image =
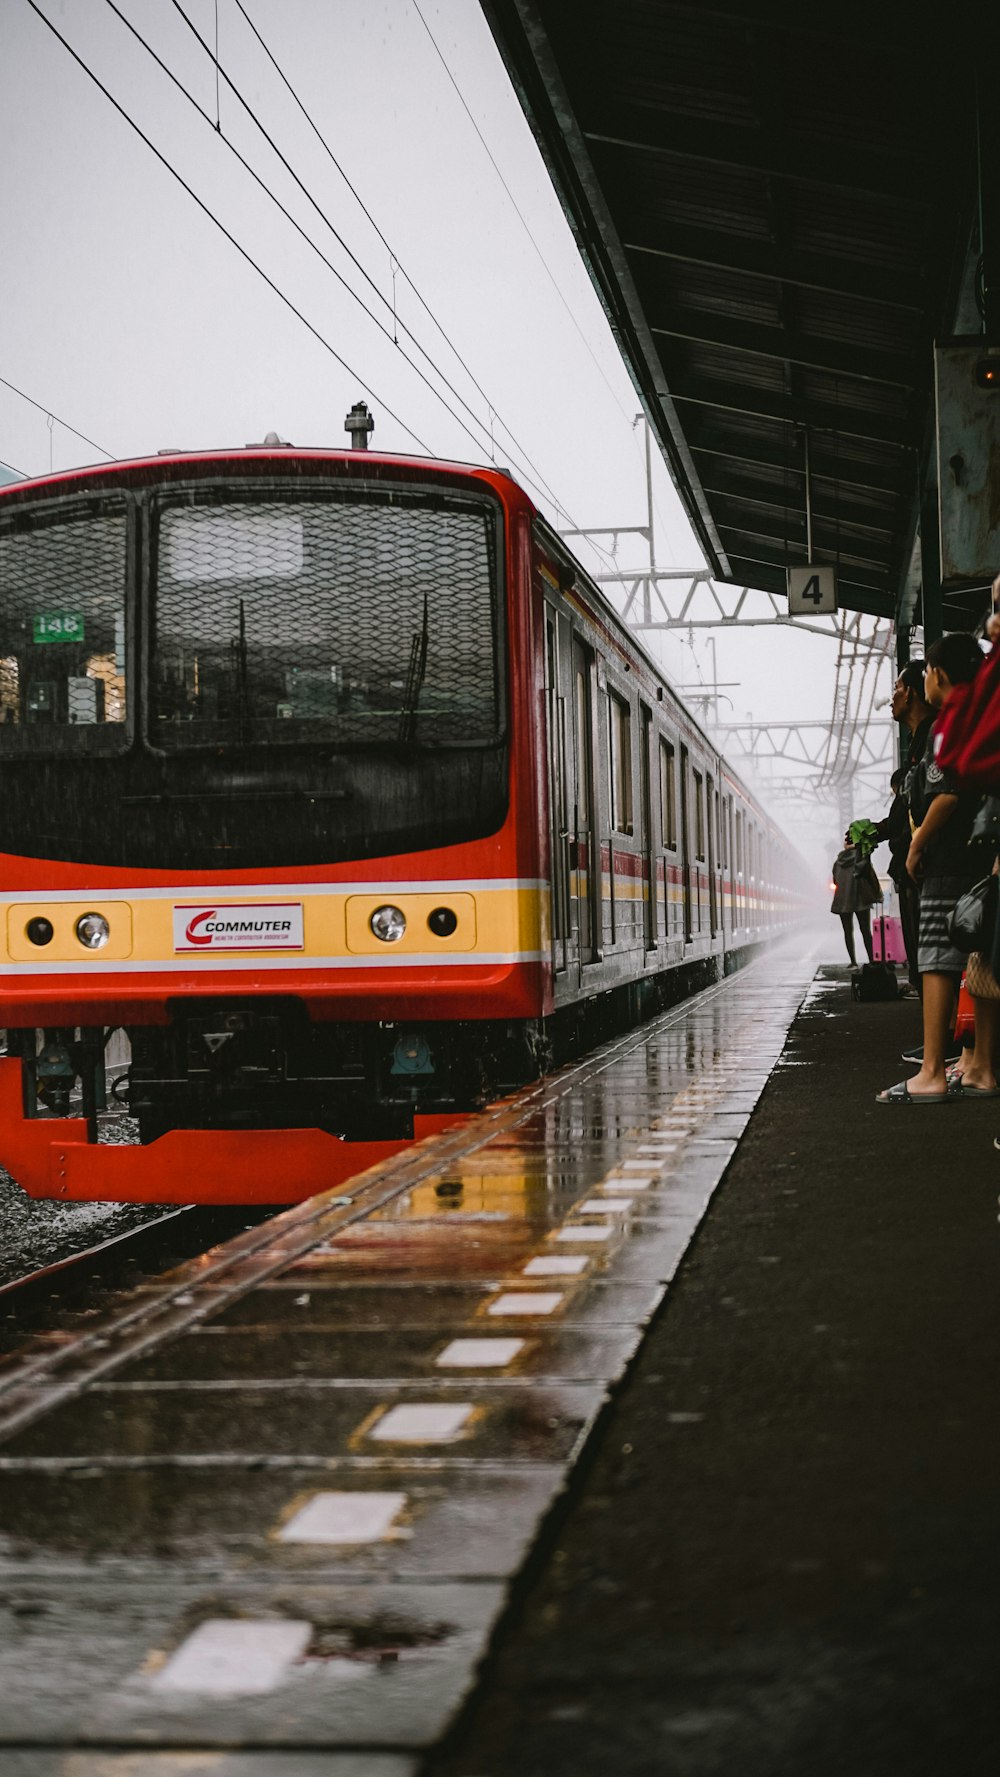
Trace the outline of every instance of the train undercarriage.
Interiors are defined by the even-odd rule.
[[[566,1007],[545,1020],[321,1023],[309,1020],[304,1004],[295,997],[167,1002],[168,1022],[116,1031],[100,1026],[7,1029],[6,1056],[0,1056],[0,1161],[31,1196],[156,1202],[193,1201],[225,1203],[294,1202],[343,1182],[422,1137],[440,1132],[493,1100],[648,1018],[739,965],[746,953],[730,953],[657,974]]]
[[[109,1047],[117,1033],[100,1027],[9,1030],[7,1052],[21,1060],[24,1117],[84,1118],[91,1142],[100,1139],[105,1122],[116,1114],[134,1118],[140,1143],[150,1144],[171,1130],[252,1130],[313,1127],[348,1141],[412,1139],[414,1114],[471,1112],[497,1093],[534,1077],[548,1058],[541,1022],[466,1021],[407,1023],[311,1022],[303,1001],[268,996],[257,1001],[167,1002],[168,1023],[125,1028],[128,1064],[109,1066]]]

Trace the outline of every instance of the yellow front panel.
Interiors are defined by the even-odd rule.
[[[425,966],[446,955],[516,960],[537,957],[547,941],[548,897],[533,886],[478,887],[475,892],[454,891],[446,883],[428,893],[394,892],[391,884],[372,892],[340,894],[334,891],[302,894],[304,946],[294,950],[177,950],[174,941],[174,908],[197,906],[196,890],[124,900],[26,901],[6,904],[6,921],[0,915],[0,949],[11,963],[42,965],[69,963],[86,968],[124,963],[196,968],[254,966],[261,961],[276,967],[304,967],[312,959],[411,959]],[[373,910],[390,903],[404,912],[408,926],[402,939],[392,945],[376,939],[368,924]],[[100,950],[88,951],[75,936],[75,921],[86,912],[100,913],[109,921],[110,941]],[[224,909],[231,899],[248,908],[273,906],[276,895],[263,896],[235,888],[227,895],[211,897],[202,904]],[[454,934],[442,939],[427,926],[428,914],[438,907],[449,907],[459,920]],[[29,919],[42,916],[54,927],[53,939],[45,946],[32,945],[24,933]]]
[[[389,949],[398,954],[454,951],[467,952],[475,950],[477,941],[476,900],[471,894],[444,892],[440,894],[376,894],[353,895],[346,901],[346,941],[348,951],[354,954],[385,954]],[[370,918],[376,909],[387,904],[397,907],[406,917],[406,930],[400,939],[391,944],[376,938],[370,927]],[[457,916],[457,929],[448,937],[439,937],[428,926],[428,917],[433,910],[446,906]]]
[[[127,902],[111,902],[95,899],[86,901],[50,903],[42,902],[16,903],[9,906],[7,913],[7,952],[14,961],[46,962],[85,961],[92,958],[97,963],[131,957],[133,938],[131,905]],[[98,950],[90,950],[79,941],[75,933],[76,921],[86,913],[100,913],[108,922],[110,933],[108,943]],[[40,946],[32,943],[25,934],[29,921],[40,917],[48,919],[55,933],[48,945]]]

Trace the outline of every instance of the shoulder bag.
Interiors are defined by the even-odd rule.
[[[952,914],[949,930],[949,940],[954,948],[964,954],[991,950],[997,914],[999,877],[991,874],[976,884],[959,899]]]

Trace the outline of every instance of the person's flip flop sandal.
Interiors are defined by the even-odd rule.
[[[899,1105],[904,1104],[918,1106],[943,1104],[954,1101],[960,1094],[953,1089],[947,1090],[943,1093],[927,1094],[910,1094],[907,1081],[901,1081],[892,1087],[877,1095],[874,1101],[878,1104]]]
[[[950,1091],[957,1097],[984,1099],[990,1099],[1000,1097],[1000,1088],[996,1087],[986,1089],[973,1086],[967,1086],[959,1079],[950,1087]]]

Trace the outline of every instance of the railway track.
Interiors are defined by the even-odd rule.
[[[110,1297],[147,1277],[156,1276],[263,1221],[272,1213],[270,1207],[223,1208],[192,1205],[174,1208],[148,1222],[45,1265],[0,1285],[0,1356],[6,1356],[30,1336],[64,1327],[74,1318],[106,1306]]]
[[[441,1135],[370,1168],[345,1194],[321,1193],[207,1253],[204,1224],[167,1223],[197,1229],[194,1258],[25,1345],[0,1368],[0,1585],[10,1620],[0,1641],[0,1746],[87,1758],[223,1758],[238,1746],[248,1768],[285,1762],[408,1777],[460,1707],[513,1585],[679,1267],[770,1074],[811,974],[809,957],[791,958],[776,986],[773,963],[746,970]]]

